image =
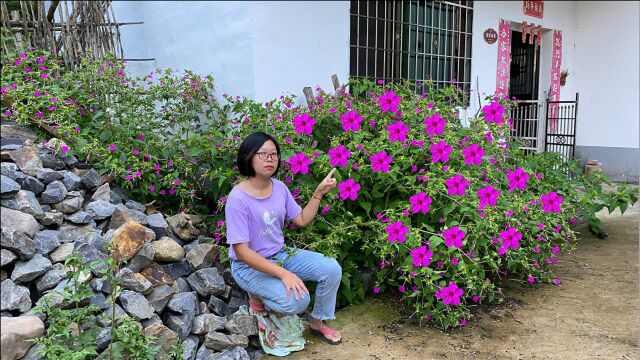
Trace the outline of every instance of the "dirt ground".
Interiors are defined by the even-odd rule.
[[[462,329],[444,333],[432,327],[420,327],[405,323],[397,310],[398,305],[389,299],[369,299],[362,305],[351,306],[338,312],[333,325],[343,333],[344,343],[337,346],[328,345],[305,332],[308,343],[304,350],[286,357],[290,359],[470,359],[639,359],[639,298],[638,277],[640,208],[637,204],[622,216],[617,212],[608,216],[604,211],[601,217],[610,236],[602,240],[593,236],[583,224],[578,227],[582,238],[574,251],[561,257],[555,272],[562,280],[562,286],[541,285],[536,288],[517,286],[503,288],[506,299],[503,303],[480,312],[477,321],[471,321]]]

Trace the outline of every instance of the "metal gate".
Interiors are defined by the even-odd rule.
[[[566,161],[573,159],[575,152],[576,124],[579,94],[577,93],[574,101],[547,101],[546,106],[545,151],[550,151],[559,153],[563,155]]]
[[[519,103],[517,107],[512,109],[509,115],[512,120],[511,138],[520,140],[523,144],[519,147],[527,153],[539,152],[542,151],[543,143],[544,139],[540,135],[542,132],[540,126],[540,119],[543,112],[544,106],[543,102],[535,100],[524,100]]]

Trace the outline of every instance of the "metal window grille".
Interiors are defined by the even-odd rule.
[[[430,79],[436,87],[446,86],[453,78],[466,91],[470,90],[473,1],[351,1],[350,18],[350,78],[367,78],[373,80],[395,81],[406,80],[416,83]]]

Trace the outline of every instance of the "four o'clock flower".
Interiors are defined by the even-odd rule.
[[[388,91],[380,96],[377,101],[380,106],[380,111],[385,112],[390,111],[394,113],[398,111],[398,106],[401,101],[400,96],[395,95],[394,91]]]
[[[345,181],[338,184],[337,187],[340,192],[339,195],[342,200],[346,200],[347,198],[353,201],[357,200],[358,194],[359,189],[360,191],[360,186],[354,179],[350,178]]]
[[[507,230],[500,232],[500,236],[502,248],[506,249],[510,248],[515,249],[519,248],[519,242],[522,238],[522,234],[515,229],[510,227]]]
[[[371,156],[370,159],[372,167],[373,172],[380,172],[387,173],[389,169],[389,165],[390,165],[392,161],[392,157],[388,155],[384,150],[378,153]]]
[[[425,267],[429,266],[433,253],[432,251],[427,249],[427,246],[419,246],[419,247],[411,250],[410,254],[412,258],[412,265],[416,267]]]
[[[460,305],[460,297],[463,295],[464,291],[460,288],[453,282],[450,282],[448,286],[441,289],[435,293],[435,297],[440,300],[446,305]]]
[[[425,192],[421,192],[417,194],[410,197],[410,202],[413,213],[417,213],[419,212],[425,214],[429,211],[429,206],[432,202],[432,197],[427,196]]]
[[[541,196],[541,201],[543,212],[546,213],[552,212],[555,213],[559,213],[561,210],[560,206],[563,202],[563,198],[560,196],[558,196],[556,192],[550,192],[549,194],[545,194]]]
[[[491,185],[484,187],[479,189],[477,193],[479,198],[480,204],[482,206],[488,205],[493,207],[497,204],[497,199],[500,195],[500,191],[496,189]]]
[[[525,190],[527,181],[529,176],[522,168],[518,167],[515,171],[507,171],[506,176],[509,182],[509,192],[512,192],[516,189]]]
[[[300,135],[304,134],[311,135],[313,131],[313,127],[316,123],[316,120],[305,113],[306,114],[296,115],[293,120],[295,128],[295,132]]]
[[[443,236],[445,239],[445,245],[449,248],[453,247],[457,247],[458,249],[462,249],[463,244],[463,240],[466,235],[466,232],[462,230],[457,226],[453,226],[452,228],[448,229],[443,232]]]
[[[294,175],[299,173],[303,174],[307,174],[309,165],[312,163],[312,159],[308,158],[304,153],[300,153],[294,156],[293,156],[288,160],[291,165],[291,170]]]
[[[403,121],[397,121],[394,123],[389,125],[386,129],[389,134],[389,141],[392,142],[397,141],[402,142],[406,142],[406,135],[410,130],[409,126],[404,125]]]
[[[459,174],[457,174],[452,177],[444,181],[448,188],[448,194],[452,196],[455,195],[464,196],[466,192],[466,188],[470,186],[467,180]]]
[[[425,129],[428,135],[435,135],[439,136],[444,134],[444,128],[446,124],[446,119],[442,117],[438,114],[433,115],[424,119],[423,122],[425,126]]]
[[[340,145],[334,148],[333,148],[328,151],[328,155],[330,158],[330,164],[333,166],[340,166],[344,167],[348,166],[348,162],[351,152],[342,145]]]
[[[482,157],[486,151],[480,147],[476,144],[473,144],[463,149],[464,161],[466,165],[482,165]]]
[[[406,236],[407,231],[408,232],[409,228],[404,225],[401,221],[397,221],[392,224],[388,225],[385,229],[388,235],[388,242],[395,242],[404,243]]]
[[[449,156],[452,150],[452,147],[448,145],[446,141],[443,140],[435,144],[432,144],[429,149],[432,155],[432,163],[436,163],[439,161],[445,163],[449,161]]]
[[[485,117],[485,121],[489,123],[493,122],[499,124],[503,122],[502,116],[505,112],[505,108],[501,106],[498,102],[494,102],[489,105],[487,105],[482,108],[482,112],[483,112]]]
[[[360,124],[362,121],[362,115],[358,114],[355,110],[351,110],[341,115],[340,119],[342,123],[342,127],[344,131],[351,131],[356,132],[360,130]]]

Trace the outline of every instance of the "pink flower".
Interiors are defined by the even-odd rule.
[[[60,150],[64,153],[68,152],[69,151],[69,147],[66,145],[62,145],[60,148]]]
[[[397,141],[401,142],[405,142],[407,134],[410,130],[409,126],[404,125],[403,121],[398,121],[389,125],[386,129],[389,134],[389,141],[392,142]]]
[[[172,162],[168,162],[167,165],[167,167],[173,167],[174,165],[174,163]]]
[[[482,165],[482,156],[484,155],[485,151],[476,144],[473,144],[463,149],[464,161],[466,165]]]
[[[487,105],[482,108],[482,112],[484,113],[486,123],[490,123],[493,122],[499,124],[503,122],[502,116],[505,112],[505,108],[501,106],[498,102],[494,102],[489,105]]]
[[[408,232],[409,228],[404,225],[401,221],[397,221],[392,224],[387,225],[385,229],[387,233],[389,242],[395,242],[404,243],[406,236],[407,231]]]
[[[398,291],[401,293],[404,293],[406,291],[405,286],[401,285],[398,287]]]
[[[496,205],[497,199],[500,195],[500,191],[496,189],[491,185],[484,187],[479,189],[477,193],[479,198],[480,204],[482,206],[488,205],[492,207]]]
[[[332,208],[328,205],[325,205],[321,210],[321,212],[320,212],[322,216],[326,215],[330,210]]]
[[[288,159],[291,166],[291,170],[294,175],[299,173],[303,174],[307,174],[309,169],[308,168],[311,163],[312,163],[312,159],[308,158],[304,153],[300,153]]]
[[[340,166],[344,167],[348,166],[348,162],[351,152],[342,145],[340,145],[334,148],[333,148],[328,151],[328,155],[330,158],[330,164],[333,166]]]
[[[550,212],[557,213],[561,212],[560,206],[564,201],[562,197],[557,195],[556,192],[551,192],[548,194],[542,195],[541,200],[542,208],[544,213],[548,213]]]
[[[179,179],[176,179],[172,182],[174,186],[175,184],[176,186],[180,184],[180,180]]]
[[[529,176],[522,168],[518,167],[515,171],[507,171],[506,176],[509,182],[509,192],[513,192],[516,189],[525,190],[527,181]]]
[[[351,110],[343,114],[339,117],[342,123],[342,127],[344,131],[350,131],[356,132],[360,130],[360,124],[362,121],[362,115],[359,115],[355,110]]]
[[[138,136],[138,140],[143,141],[144,141],[145,138],[144,134],[141,134]]]
[[[459,263],[459,259],[457,258],[452,258],[451,260],[451,264],[455,266],[457,266]]]
[[[135,155],[137,155],[141,152],[139,150],[135,149],[131,152]]]
[[[461,174],[457,174],[452,177],[444,181],[447,186],[449,195],[453,196],[454,195],[464,196],[466,192],[466,188],[470,186],[467,180],[463,178]]]
[[[507,230],[500,232],[501,246],[505,249],[511,248],[514,249],[519,249],[519,242],[522,238],[522,234],[515,229],[510,227]]]
[[[41,96],[41,92],[39,91],[35,91],[34,93],[34,97],[38,98],[39,97]]]
[[[159,193],[162,195],[166,195],[166,191],[163,189],[164,190],[160,190]]]
[[[125,175],[125,180],[128,181],[132,181],[133,177],[131,175],[127,175],[126,177]]]
[[[531,276],[528,276],[528,279],[527,279],[529,283],[533,284],[535,281],[535,277]]]
[[[556,278],[554,280],[554,284],[558,286],[562,284],[560,283],[562,283],[560,279]]]
[[[111,151],[115,151],[117,150],[117,146],[113,144],[110,144],[108,148]]]
[[[373,290],[374,294],[379,294],[380,290],[380,288],[378,287],[374,287]]]
[[[442,117],[438,114],[433,115],[424,119],[423,122],[425,126],[425,129],[428,135],[435,135],[439,136],[444,134],[444,128],[446,125],[446,119]]]
[[[42,79],[46,79],[48,76],[48,74],[44,73],[42,73],[41,76]]]
[[[457,226],[453,226],[452,228],[448,229],[443,232],[443,236],[445,239],[445,244],[447,248],[456,247],[461,250],[463,245],[463,240],[466,236],[466,232],[462,230]]]
[[[389,166],[392,162],[392,157],[388,155],[384,150],[378,153],[371,156],[370,159],[372,167],[373,172],[378,172],[387,173],[389,169]]]
[[[430,260],[434,253],[430,250],[428,250],[426,246],[421,246],[411,250],[410,254],[412,258],[412,262],[413,266],[418,267],[426,267],[430,265]]]
[[[395,95],[394,91],[388,91],[380,96],[377,101],[380,106],[381,111],[384,112],[390,111],[394,113],[398,111],[398,105],[400,104],[401,100],[400,96]]]
[[[218,220],[216,224],[218,228],[219,227],[225,226],[223,225],[226,223],[222,220]]]
[[[339,191],[340,191],[339,195],[342,200],[346,200],[348,198],[353,201],[357,200],[358,194],[359,189],[360,191],[360,186],[354,179],[350,178],[343,182],[342,182],[337,185]]]
[[[432,155],[432,163],[436,163],[439,161],[445,163],[449,161],[449,157],[452,150],[452,147],[448,145],[446,141],[443,140],[435,144],[432,144],[429,149]]]
[[[176,191],[175,189],[171,188],[169,191],[169,195],[175,195]]]
[[[155,191],[155,186],[151,185],[150,185],[148,189],[151,191]]]
[[[415,214],[419,212],[425,214],[429,211],[429,207],[432,202],[432,197],[427,196],[425,192],[421,192],[409,198],[412,210]]]
[[[295,126],[295,132],[300,135],[304,134],[311,135],[313,131],[313,127],[316,123],[316,120],[305,113],[300,115],[295,116],[293,122]]]
[[[450,282],[448,286],[441,289],[435,293],[435,297],[440,300],[446,305],[460,305],[460,297],[463,295],[464,291],[458,287],[454,282]]]
[[[142,175],[142,173],[138,171],[136,171],[134,175],[136,176],[134,177],[140,178]]]

